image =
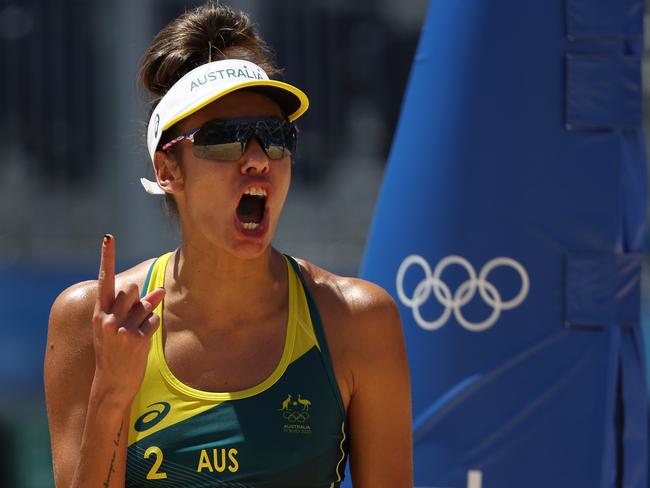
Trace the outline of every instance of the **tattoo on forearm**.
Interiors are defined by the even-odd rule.
[[[108,472],[107,478],[103,484],[104,488],[109,488],[112,476],[115,471],[114,466],[116,455],[116,450],[114,450],[112,456],[111,461]],[[119,431],[117,432],[115,440],[113,442],[115,446],[119,446],[120,441],[124,423],[122,420]]]
[[[115,441],[114,439],[114,444],[115,446],[119,446],[119,444],[121,436],[123,429],[124,423],[122,420],[119,431],[117,433]]]
[[[107,478],[103,484],[104,488],[109,488],[112,475],[114,472],[114,463],[116,455],[116,451],[113,451],[113,453],[108,473]]]

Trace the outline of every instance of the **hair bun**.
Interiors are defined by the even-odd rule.
[[[231,58],[245,59],[262,67],[271,78],[279,76],[280,70],[273,64],[271,51],[258,34],[247,14],[228,6],[209,3],[186,12],[170,22],[154,37],[145,54],[140,69],[140,79],[145,90],[157,99],[163,96],[175,82],[192,69],[208,62]]]

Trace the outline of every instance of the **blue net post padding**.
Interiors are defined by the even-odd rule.
[[[413,396],[415,486],[450,488],[646,487],[647,431],[643,348],[639,319],[640,273],[646,193],[641,103],[642,0],[432,0],[420,39],[362,265],[361,276],[387,288],[400,308],[409,355]]]

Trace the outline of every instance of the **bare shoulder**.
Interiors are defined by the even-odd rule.
[[[339,276],[304,260],[298,260],[306,281],[321,311],[326,313],[330,311],[336,313],[341,319],[350,320],[362,326],[377,327],[399,325],[399,315],[394,300],[383,288],[376,284],[359,278]]]
[[[48,335],[48,351],[54,350],[54,344],[50,342],[56,338],[65,339],[66,343],[66,349],[71,350],[92,346],[92,331],[90,326],[96,298],[97,280],[88,280],[73,285],[61,292],[52,305],[50,315]],[[144,283],[149,268],[154,259],[149,259],[123,272],[116,275],[116,290],[128,282],[134,283],[141,288]]]
[[[361,279],[336,275],[303,260],[298,260],[306,282],[316,302],[322,320],[340,389],[347,406],[358,390],[374,382],[375,376],[398,364],[405,364],[406,355],[399,312],[391,296],[380,286]]]

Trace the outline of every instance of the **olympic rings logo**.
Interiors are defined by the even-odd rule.
[[[309,413],[305,412],[297,411],[299,412],[293,411],[284,411],[283,416],[287,421],[292,422],[305,423],[309,418]]]
[[[477,332],[483,331],[493,326],[499,318],[502,311],[513,309],[522,303],[528,294],[530,282],[526,269],[516,260],[506,257],[497,257],[487,262],[478,274],[467,260],[461,256],[451,255],[442,259],[432,271],[427,261],[419,255],[410,255],[404,259],[397,272],[396,283],[397,294],[401,302],[412,310],[415,321],[421,328],[431,331],[441,328],[450,318],[452,311],[459,324],[467,330]],[[521,283],[520,291],[511,299],[504,301],[499,291],[488,279],[490,273],[496,268],[502,266],[510,267],[518,273]],[[473,299],[477,291],[483,300],[492,310],[489,316],[481,322],[470,322],[462,315],[462,308]],[[463,267],[468,275],[468,279],[459,286],[454,293],[440,277],[446,268],[455,265]],[[407,296],[404,290],[404,280],[407,270],[414,265],[419,266],[424,272],[424,278],[416,287],[411,297]],[[444,308],[442,313],[436,320],[428,321],[421,316],[420,307],[426,303],[432,294]]]

